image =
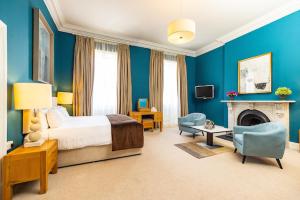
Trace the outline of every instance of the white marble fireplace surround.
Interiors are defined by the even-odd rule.
[[[233,128],[236,124],[237,126],[237,121],[239,114],[243,111],[248,109],[253,110],[257,110],[262,112],[272,121],[280,122],[286,127],[287,131],[286,139],[287,143],[287,146],[291,146],[289,144],[289,127],[290,123],[289,116],[289,104],[291,103],[295,103],[295,101],[291,100],[237,100],[223,100],[220,102],[227,103],[228,111],[228,128]]]

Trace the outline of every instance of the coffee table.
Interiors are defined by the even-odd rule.
[[[213,134],[220,133],[231,133],[234,131],[231,129],[216,125],[215,126],[213,129],[207,129],[203,127],[205,126],[191,126],[191,128],[193,128],[197,130],[202,131],[202,133],[205,132],[207,136],[206,144],[210,146],[214,146],[213,141]]]

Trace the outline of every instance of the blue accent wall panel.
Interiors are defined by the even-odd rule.
[[[71,34],[62,32],[58,32],[57,35],[56,43],[55,56],[56,54],[55,63],[55,78],[54,91],[72,92],[73,74],[74,49],[75,45],[75,36]]]
[[[224,84],[223,86],[224,76],[223,52],[224,54],[223,47],[222,47],[216,49],[201,56],[197,57],[196,81],[196,85],[214,85],[214,90],[215,88],[214,95],[215,95],[214,99],[205,99],[207,100],[197,99],[196,107],[198,111],[206,114],[207,118],[211,120],[220,125],[224,125],[224,104],[220,102],[223,98]]]
[[[278,87],[285,86],[290,88],[294,91],[290,98],[292,100],[296,100],[296,104],[291,104],[290,111],[290,141],[295,142],[299,142],[298,134],[298,130],[300,127],[300,83],[299,79],[300,67],[300,36],[300,10],[274,22],[256,30],[227,43],[223,47],[224,59],[223,86],[224,90],[223,97],[225,98],[225,92],[231,90],[238,90],[238,61],[247,58],[269,52],[272,52],[272,94],[250,94],[237,96],[237,99],[252,100],[264,100],[279,99],[273,94]],[[215,58],[222,60],[221,56],[212,56],[207,62],[215,62]],[[197,61],[205,59],[211,52],[208,53],[197,57]],[[201,62],[197,62],[197,71],[201,70],[203,63]],[[211,106],[216,108],[220,106],[218,102],[211,102]],[[227,125],[227,109],[224,110],[224,121]],[[201,78],[198,80],[206,79],[206,76],[202,74],[197,74]],[[199,103],[200,110],[206,110],[202,107],[206,105]],[[222,82],[216,83],[218,87],[222,87]]]
[[[150,62],[150,49],[133,46],[130,46],[131,71],[132,85],[132,108],[133,110],[137,110],[137,102],[139,98],[149,98],[149,76],[150,70],[149,72]]]
[[[15,111],[13,105],[12,84],[16,82],[32,82],[32,58],[33,36],[33,12],[32,8],[39,8],[45,17],[52,29],[55,35],[55,40],[57,35],[57,29],[43,1],[41,0],[0,0],[0,19],[7,25],[8,49],[8,134],[7,138],[14,141],[14,147],[18,146],[23,143],[22,128],[22,115],[21,111]]]

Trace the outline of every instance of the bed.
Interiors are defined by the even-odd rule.
[[[60,126],[43,130],[43,137],[47,139],[58,139],[58,166],[62,167],[104,160],[142,154],[143,138],[143,130],[142,125],[131,119],[126,116],[120,115],[112,115],[110,116],[101,116],[67,117]],[[116,147],[116,144],[119,145],[118,141],[123,140],[132,141],[131,138],[119,138],[125,135],[135,134],[136,131],[140,138],[137,146],[132,143],[122,148]],[[133,128],[127,134],[125,125],[134,124]],[[120,124],[119,121],[120,118],[124,120]]]

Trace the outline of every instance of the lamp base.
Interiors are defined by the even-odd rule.
[[[30,129],[31,119],[33,116],[33,111],[31,110],[23,110],[23,134],[26,134],[30,132]]]
[[[30,147],[41,146],[45,141],[46,140],[42,138],[37,141],[35,142],[28,142],[24,141],[24,147]]]

